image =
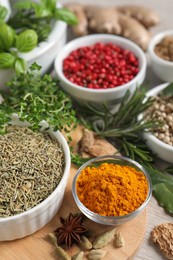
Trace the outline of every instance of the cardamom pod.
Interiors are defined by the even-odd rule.
[[[88,255],[88,259],[91,260],[97,260],[101,259],[106,255],[107,251],[98,249],[94,249],[90,251]]]
[[[57,238],[53,233],[49,233],[48,235],[50,240],[53,245],[57,246]]]
[[[92,244],[87,237],[83,236],[82,235],[81,239],[80,243],[79,243],[81,247],[85,250],[90,250],[92,248]]]
[[[56,252],[59,258],[57,259],[62,260],[71,260],[71,258],[67,252],[60,247],[58,245],[56,248]]]
[[[113,239],[116,229],[115,227],[114,229],[107,231],[96,238],[93,244],[93,248],[95,249],[99,249],[105,246]]]
[[[114,238],[115,238],[114,243],[115,247],[123,247],[125,245],[125,241],[120,232],[116,232]]]
[[[79,252],[72,257],[72,260],[82,260],[84,255],[84,253],[85,252],[81,251]]]

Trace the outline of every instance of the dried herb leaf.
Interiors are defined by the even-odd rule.
[[[27,127],[9,126],[5,135],[0,135],[0,187],[0,207],[3,211],[0,212],[0,217],[6,217],[15,215],[30,209],[37,205],[49,196],[54,191],[61,179],[64,171],[64,166],[65,160],[64,153],[61,146],[55,138],[51,137],[48,133],[34,132]]]

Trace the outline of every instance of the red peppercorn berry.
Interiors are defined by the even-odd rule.
[[[139,63],[137,58],[130,50],[124,49],[119,46],[115,45],[111,43],[104,44],[99,42],[91,46],[81,47],[71,52],[69,56],[64,59],[63,64],[63,71],[66,78],[72,82],[82,87],[94,89],[103,89],[112,88],[123,85],[131,80],[138,74],[139,70]]]

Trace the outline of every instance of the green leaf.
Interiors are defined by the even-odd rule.
[[[167,86],[167,87],[162,90],[161,95],[168,96],[172,96],[173,94],[173,82],[171,83]]]
[[[8,53],[0,53],[0,69],[6,69],[13,68],[14,66],[15,58],[12,54]]]
[[[57,8],[54,13],[54,17],[59,20],[61,20],[65,22],[70,25],[76,25],[77,23],[77,17],[74,15],[76,14],[74,14],[68,10],[64,8]]]
[[[16,3],[15,4],[15,8],[22,9],[29,9],[33,7],[33,3],[29,0],[24,0],[26,1],[19,1]]]
[[[9,50],[13,45],[15,37],[15,31],[9,26],[5,23],[1,21],[0,24],[0,49],[7,50]]]
[[[8,12],[8,9],[4,6],[0,5],[0,19],[4,20]]]
[[[143,165],[146,170],[150,176],[152,181],[153,186],[161,183],[168,184],[169,184],[173,185],[173,178],[172,176],[167,174],[164,170],[161,171],[155,168],[144,165]]]
[[[46,17],[51,15],[51,10],[44,7],[45,6],[38,5],[36,6],[35,7],[35,11],[36,17],[42,18],[40,17]]]
[[[41,0],[42,4],[45,4],[43,5],[53,13],[56,9],[56,6],[57,0]]]
[[[14,64],[16,73],[24,73],[24,71],[25,71],[27,66],[26,61],[20,58],[17,58],[15,61],[15,66]]]
[[[17,49],[21,52],[28,52],[30,51],[37,46],[38,36],[37,38],[37,33],[33,30],[27,30],[19,34],[16,40],[16,45]]]
[[[153,191],[154,195],[158,202],[160,206],[165,207],[163,208],[169,212],[169,213],[173,214],[173,185],[163,183],[159,183],[161,184],[158,184],[153,187]]]

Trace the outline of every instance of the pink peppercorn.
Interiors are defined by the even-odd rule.
[[[72,82],[82,87],[94,89],[105,89],[120,86],[128,82],[134,78],[138,74],[139,70],[139,63],[137,58],[131,51],[124,49],[119,46],[109,43],[105,44],[101,43],[97,43],[91,46],[81,47],[71,52],[69,56],[64,59],[63,64],[63,71],[66,78]]]

